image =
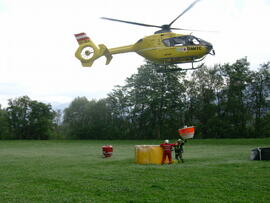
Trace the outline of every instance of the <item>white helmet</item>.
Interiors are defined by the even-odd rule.
[[[169,143],[169,140],[166,140],[163,142],[168,143]]]

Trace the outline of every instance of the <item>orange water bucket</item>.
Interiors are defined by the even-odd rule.
[[[179,135],[183,138],[186,139],[190,139],[194,137],[195,129],[195,127],[193,126],[189,126],[191,127],[185,127],[181,129],[178,130]]]

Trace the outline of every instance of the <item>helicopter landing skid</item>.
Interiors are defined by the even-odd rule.
[[[158,74],[159,73],[174,72],[180,71],[195,70],[203,67],[204,63],[203,63],[196,67],[193,66],[194,62],[199,62],[203,60],[204,58],[196,61],[193,60],[191,63],[192,63],[192,67],[190,68],[167,68],[167,65],[164,65],[164,69],[162,68],[157,69]]]

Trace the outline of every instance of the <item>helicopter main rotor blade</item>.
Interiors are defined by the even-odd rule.
[[[170,26],[178,19],[183,15],[189,10],[197,3],[201,0],[195,0],[192,4],[188,5],[190,6],[188,7],[178,16],[168,25]]]
[[[201,32],[217,32],[219,31],[211,30],[203,30],[191,29],[177,28],[169,28],[172,30],[181,30],[188,31]]]
[[[141,26],[150,27],[163,28],[161,26],[146,24],[140,23],[129,21],[127,21],[116,19],[104,17],[101,17],[101,19],[103,19],[113,21],[125,23],[137,25]]]

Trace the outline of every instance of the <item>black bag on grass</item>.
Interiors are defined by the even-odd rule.
[[[251,150],[250,159],[253,160],[270,160],[270,148],[256,148]]]

